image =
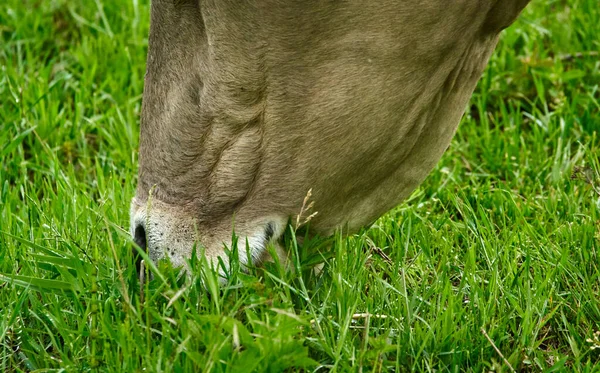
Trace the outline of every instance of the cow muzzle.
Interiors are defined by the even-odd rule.
[[[188,270],[188,263],[194,252],[205,257],[212,267],[218,269],[221,274],[228,269],[230,261],[225,249],[231,249],[233,235],[237,235],[237,251],[242,268],[249,264],[257,264],[271,259],[268,248],[271,244],[281,262],[287,262],[287,256],[278,242],[286,227],[287,220],[279,217],[268,217],[249,221],[230,221],[208,227],[198,223],[191,212],[186,211],[178,206],[174,206],[155,200],[150,203],[142,203],[134,198],[131,205],[130,218],[130,233],[135,244],[155,263],[161,260],[167,260],[175,267],[182,267]],[[136,267],[139,273],[142,258],[134,247],[134,256],[136,263]],[[232,226],[236,227],[235,233]]]

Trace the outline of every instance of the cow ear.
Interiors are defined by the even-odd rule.
[[[496,3],[490,10],[483,25],[483,32],[488,33],[497,34],[512,24],[526,5],[531,1],[529,0],[496,0]]]

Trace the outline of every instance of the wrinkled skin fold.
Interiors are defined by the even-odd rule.
[[[311,232],[326,235],[343,226],[348,233],[365,226],[401,202],[423,181],[447,148],[477,82],[497,42],[499,33],[512,23],[529,0],[421,0],[343,1],[223,0],[215,1],[153,0],[142,113],[137,193],[131,204],[131,232],[137,242],[147,250],[152,260],[165,258],[180,266],[190,257],[194,243],[198,243],[211,261],[224,256],[224,246],[230,245],[233,228],[240,239],[241,262],[246,263],[245,247],[248,242],[254,263],[265,259],[265,246],[280,237],[289,218],[295,219],[309,190],[317,214],[311,221]]]

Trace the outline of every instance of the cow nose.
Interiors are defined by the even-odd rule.
[[[147,252],[146,232],[142,224],[138,224],[134,231],[134,242],[139,248],[145,252]],[[134,247],[133,251],[133,255],[137,272],[139,273],[140,271],[141,262],[143,259],[136,249]]]

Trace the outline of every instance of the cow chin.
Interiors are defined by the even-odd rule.
[[[210,265],[219,271],[222,280],[229,267],[230,257],[226,253],[226,248],[231,249],[233,235],[237,236],[237,251],[242,270],[249,264],[258,265],[266,261],[272,260],[268,248],[272,243],[279,261],[283,263],[287,261],[287,255],[277,242],[284,232],[287,221],[282,218],[274,217],[255,219],[249,222],[231,220],[221,225],[212,225],[207,229],[194,218],[192,213],[178,206],[171,205],[155,200],[150,203],[142,203],[135,198],[131,202],[130,217],[130,232],[136,244],[147,253],[150,259],[155,263],[161,260],[167,260],[175,267],[182,267],[189,271],[188,264],[195,250],[198,255],[204,255]],[[218,265],[221,261],[225,266]]]

